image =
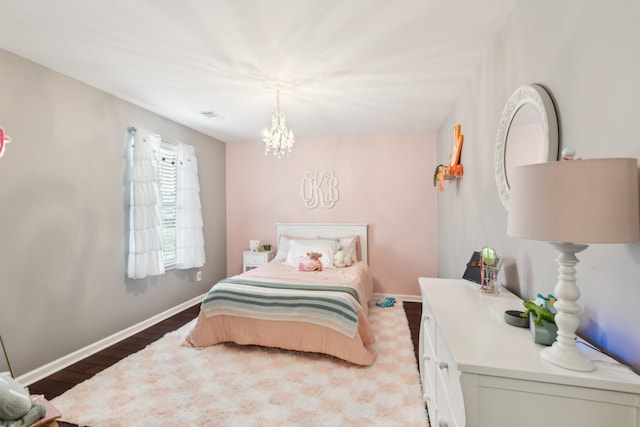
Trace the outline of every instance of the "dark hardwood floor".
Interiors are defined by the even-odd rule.
[[[416,362],[418,359],[418,350],[420,327],[422,312],[422,302],[412,302],[404,301],[403,304],[406,316],[407,316],[410,331],[416,359]]]
[[[44,395],[48,400],[55,398],[74,386],[78,384],[129,355],[141,350],[167,333],[177,329],[197,317],[199,310],[198,304],[179,313],[91,356],[28,386],[31,393]],[[415,353],[417,358],[418,341],[422,306],[420,302],[404,302],[403,304],[408,321]],[[59,422],[60,427],[71,427],[76,425],[63,422]]]

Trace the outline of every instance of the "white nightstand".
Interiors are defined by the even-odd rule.
[[[243,273],[250,269],[258,267],[265,264],[269,262],[273,259],[273,251],[255,252],[257,251],[243,251]]]

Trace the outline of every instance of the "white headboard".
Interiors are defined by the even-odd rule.
[[[280,235],[284,234],[291,236],[312,238],[319,237],[326,237],[331,238],[358,235],[360,240],[361,260],[368,264],[368,245],[367,241],[368,233],[368,224],[343,223],[337,224],[323,223],[319,224],[309,223],[276,223],[276,242],[280,243]]]

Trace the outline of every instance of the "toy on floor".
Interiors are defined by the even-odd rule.
[[[15,427],[27,427],[46,415],[46,409],[42,404],[37,404],[32,400],[27,388],[22,386],[14,379],[8,375],[4,374],[0,374],[0,426]]]
[[[377,306],[385,308],[392,307],[395,305],[396,299],[392,297],[388,297],[381,301],[379,299],[376,303]]]
[[[307,255],[309,258],[300,257],[298,263],[298,271],[322,271],[322,264],[319,259],[322,257],[322,253],[316,252],[308,252]]]

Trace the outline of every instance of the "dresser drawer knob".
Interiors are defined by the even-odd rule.
[[[441,370],[448,369],[448,363],[445,361],[442,360],[438,362],[438,366]]]
[[[448,422],[445,420],[439,420],[438,425],[438,427],[448,427]]]

